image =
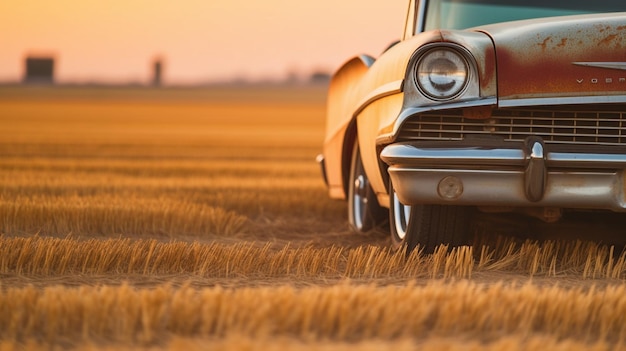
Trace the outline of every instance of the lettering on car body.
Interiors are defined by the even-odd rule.
[[[590,84],[600,84],[598,83],[603,82],[606,84],[611,84],[615,82],[620,83],[626,83],[626,77],[621,77],[616,79],[608,77],[603,79],[595,78],[589,79]],[[586,81],[583,79],[576,79],[576,83],[582,84]]]
[[[572,62],[574,65],[590,67],[603,68],[617,70],[626,70],[626,62]],[[611,84],[615,82],[622,83],[626,83],[626,77],[619,77],[615,79],[614,77],[606,77],[604,78],[592,78],[589,80],[591,84],[598,84],[602,82],[605,84]],[[576,81],[580,84],[584,83],[585,80],[582,78],[577,78]]]

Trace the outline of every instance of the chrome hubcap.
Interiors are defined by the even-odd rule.
[[[366,215],[367,204],[368,202],[367,195],[367,191],[368,183],[367,179],[363,174],[359,174],[354,181],[353,209],[354,213],[354,225],[359,228],[363,228],[364,224],[364,219]]]
[[[410,217],[411,206],[403,205],[399,200],[394,190],[393,195],[394,220],[395,230],[397,235],[400,240],[406,239],[407,229]]]
[[[366,178],[362,175],[359,175],[355,180],[354,184],[355,188],[355,194],[356,196],[361,198],[362,201],[367,202],[367,182]]]

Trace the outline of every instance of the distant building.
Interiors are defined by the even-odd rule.
[[[310,77],[309,78],[309,82],[313,84],[326,84],[330,81],[331,77],[329,73],[321,71],[317,71],[313,73],[312,73]]]
[[[46,57],[27,57],[25,62],[26,70],[23,82],[29,84],[54,84],[54,58]]]
[[[152,82],[153,86],[161,86],[162,82],[162,75],[163,65],[161,60],[159,59],[158,59],[154,61],[153,66],[153,78]]]

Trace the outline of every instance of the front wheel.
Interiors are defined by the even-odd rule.
[[[450,248],[469,244],[469,224],[470,216],[469,207],[444,205],[421,205],[407,206],[400,202],[395,191],[391,185],[390,208],[390,227],[392,243],[395,248],[399,248],[406,244],[407,254],[414,250],[418,245],[423,249],[424,253],[432,253],[439,244],[448,244]]]
[[[354,145],[351,161],[350,176],[348,183],[348,216],[350,225],[353,230],[358,233],[368,232],[377,225],[384,221],[387,215],[385,210],[379,204],[375,194],[371,186],[363,165],[359,146],[357,138]]]

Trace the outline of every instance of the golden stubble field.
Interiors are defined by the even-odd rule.
[[[416,349],[489,350],[606,350],[626,347],[626,259],[620,247],[590,241],[557,239],[539,242],[520,238],[519,234],[531,236],[537,227],[477,223],[474,246],[448,251],[443,248],[431,256],[391,251],[383,229],[366,236],[351,234],[346,223],[345,204],[328,199],[314,158],[322,146],[325,90],[321,87],[266,87],[249,88],[157,89],[142,88],[0,87],[0,349],[175,350],[231,349],[236,350],[412,350]],[[582,229],[573,224],[563,230],[571,237],[594,237],[594,223]]]

